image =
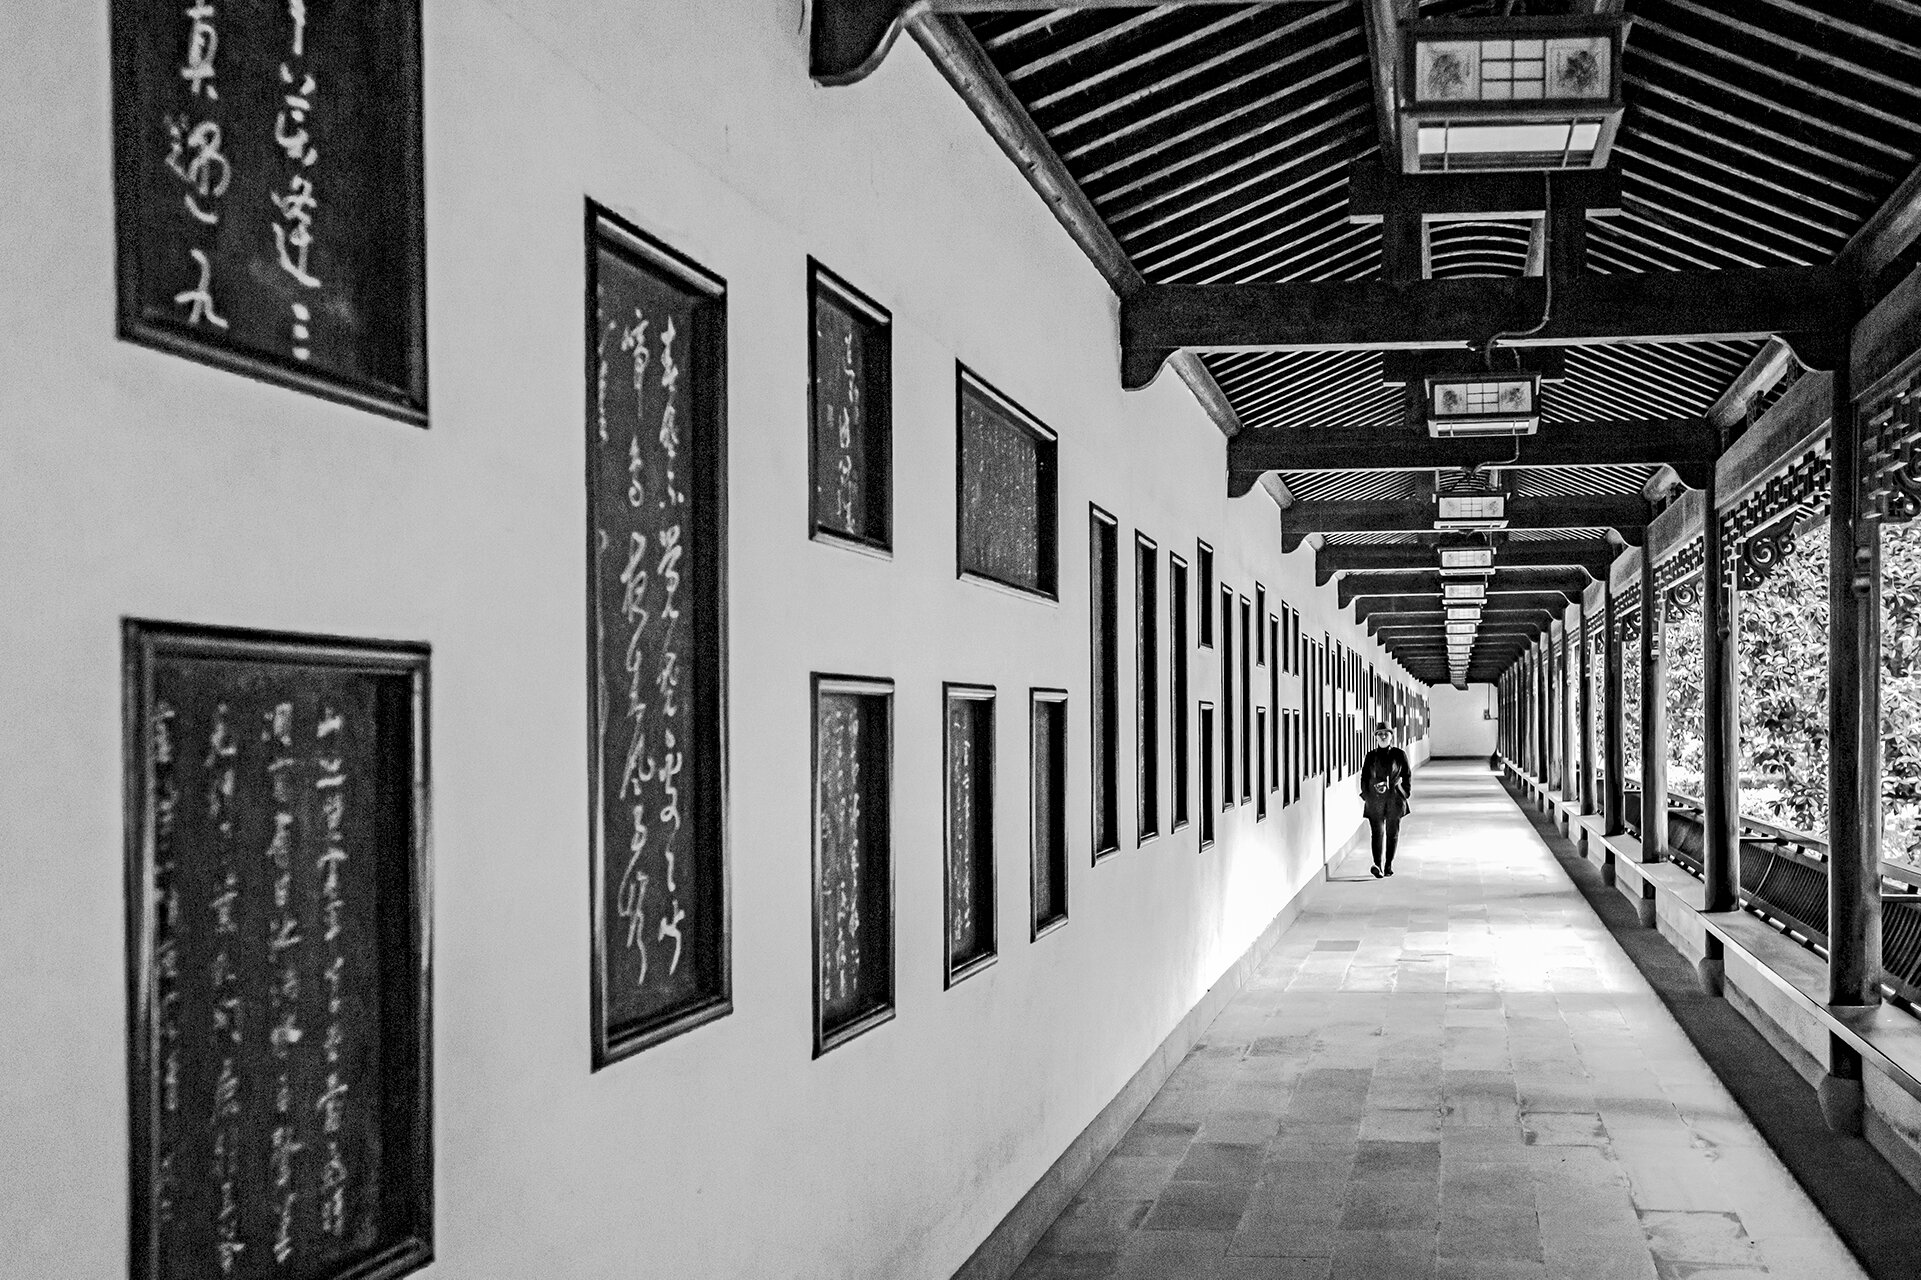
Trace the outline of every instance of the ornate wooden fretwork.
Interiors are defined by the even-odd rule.
[[[1795,530],[1804,517],[1799,512],[1789,514],[1771,525],[1753,533],[1741,544],[1736,560],[1737,587],[1742,591],[1754,590],[1776,571],[1796,549]]]
[[[1668,589],[1666,593],[1667,618],[1673,619],[1689,615],[1700,606],[1703,584],[1698,576],[1678,583]]]
[[[1704,565],[1704,540],[1698,535],[1656,566],[1656,582],[1662,589],[1670,589],[1699,575]]]
[[[1828,441],[1824,439],[1764,484],[1723,517],[1724,538],[1730,546],[1785,517],[1796,523],[1827,508],[1831,469]]]
[[[1921,516],[1921,359],[1902,376],[1889,382],[1862,406],[1865,492],[1862,507],[1863,518],[1901,524]]]

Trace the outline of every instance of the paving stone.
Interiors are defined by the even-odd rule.
[[[1016,1272],[1016,1280],[1737,1280],[1752,1276],[1863,1280],[1859,1268],[1709,1071],[1487,771],[1442,763],[1421,772],[1425,801],[1405,827],[1394,880],[1340,879],[1317,895]]]

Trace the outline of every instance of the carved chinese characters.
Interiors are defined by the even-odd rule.
[[[958,572],[1049,598],[1055,597],[1057,576],[1057,518],[1056,439],[1052,432],[964,368],[959,371],[957,531]]]
[[[421,779],[425,655],[421,651],[128,624],[130,905],[136,965],[131,1072],[135,1184],[134,1275],[141,1278],[397,1276],[428,1261],[431,1178],[426,1061],[425,864]]]
[[[419,0],[378,0],[351,8],[295,1],[189,0],[144,4],[120,0],[113,14],[121,334],[130,339],[414,422],[426,421]]]
[[[891,682],[819,676],[815,677],[814,812],[815,1051],[817,1055],[891,1017],[893,1012],[893,945],[891,835]]]
[[[591,376],[587,427],[595,910],[595,1065],[600,1065],[728,1011],[722,709],[722,414],[724,311],[720,284],[604,215],[590,214]]]
[[[810,523],[815,537],[849,541],[885,551],[891,544],[891,333],[887,313],[814,263],[810,269],[811,349],[811,468]]]
[[[945,699],[946,935],[946,974],[949,985],[991,963],[997,952],[996,888],[994,870],[994,691],[988,687],[948,684]]]

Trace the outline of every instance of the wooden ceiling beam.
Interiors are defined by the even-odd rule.
[[[812,7],[810,30],[810,75],[821,86],[843,86],[861,81],[878,67],[902,29],[913,20],[931,15],[1076,9],[1138,8],[1141,0],[818,0]],[[1157,0],[1162,7],[1178,6],[1323,3],[1327,0]]]
[[[1545,183],[1540,172],[1405,175],[1377,159],[1355,161],[1349,168],[1348,221],[1373,225],[1394,214],[1430,219],[1468,218],[1543,219],[1548,211],[1550,185],[1555,201],[1591,214],[1612,215],[1622,212],[1622,184],[1618,169],[1583,170],[1551,175]]]
[[[1227,459],[1230,496],[1246,492],[1266,471],[1420,471],[1490,465],[1506,467],[1566,467],[1641,464],[1673,466],[1680,473],[1705,470],[1717,458],[1715,429],[1703,419],[1545,423],[1534,437],[1437,439],[1403,425],[1372,427],[1243,431],[1228,442]]]
[[[1406,281],[1332,281],[1228,285],[1147,285],[1121,300],[1122,385],[1144,387],[1177,349],[1231,351],[1483,347],[1498,333],[1530,329],[1547,309],[1546,281],[1538,278],[1467,278]],[[1513,345],[1576,345],[1764,338],[1779,333],[1846,329],[1860,313],[1857,295],[1834,267],[1824,266],[1580,276],[1581,288],[1556,290],[1551,314],[1539,332]]]
[[[1894,282],[1884,279],[1921,236],[1921,166],[1917,166],[1844,246],[1837,258],[1837,266],[1861,288],[1864,295],[1872,299],[1882,296]]]
[[[1371,597],[1400,601],[1416,598],[1438,601],[1443,598],[1442,584],[1449,580],[1434,570],[1344,574],[1338,585],[1339,604],[1344,607],[1362,598]],[[1519,595],[1531,596],[1549,592],[1568,600],[1580,599],[1590,580],[1585,571],[1580,569],[1528,568],[1499,571],[1487,583],[1489,606],[1520,607],[1510,598]]]
[[[1297,501],[1282,514],[1282,552],[1291,552],[1308,535],[1318,533],[1387,533],[1432,532],[1436,509],[1431,503],[1419,499],[1384,501]],[[1556,498],[1510,497],[1506,502],[1508,529],[1615,529],[1629,545],[1640,545],[1651,517],[1650,503],[1637,494]]]
[[[1584,540],[1510,542],[1496,546],[1494,560],[1496,568],[1533,567],[1577,568],[1600,581],[1620,548],[1603,538]],[[1430,544],[1342,545],[1320,547],[1316,557],[1316,583],[1322,586],[1343,572],[1435,569],[1438,563],[1437,545]]]

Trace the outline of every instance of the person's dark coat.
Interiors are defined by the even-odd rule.
[[[1409,812],[1408,798],[1411,792],[1411,768],[1404,752],[1396,747],[1388,746],[1371,749],[1364,760],[1360,776],[1360,787],[1367,817],[1371,820],[1386,818],[1399,819]]]

